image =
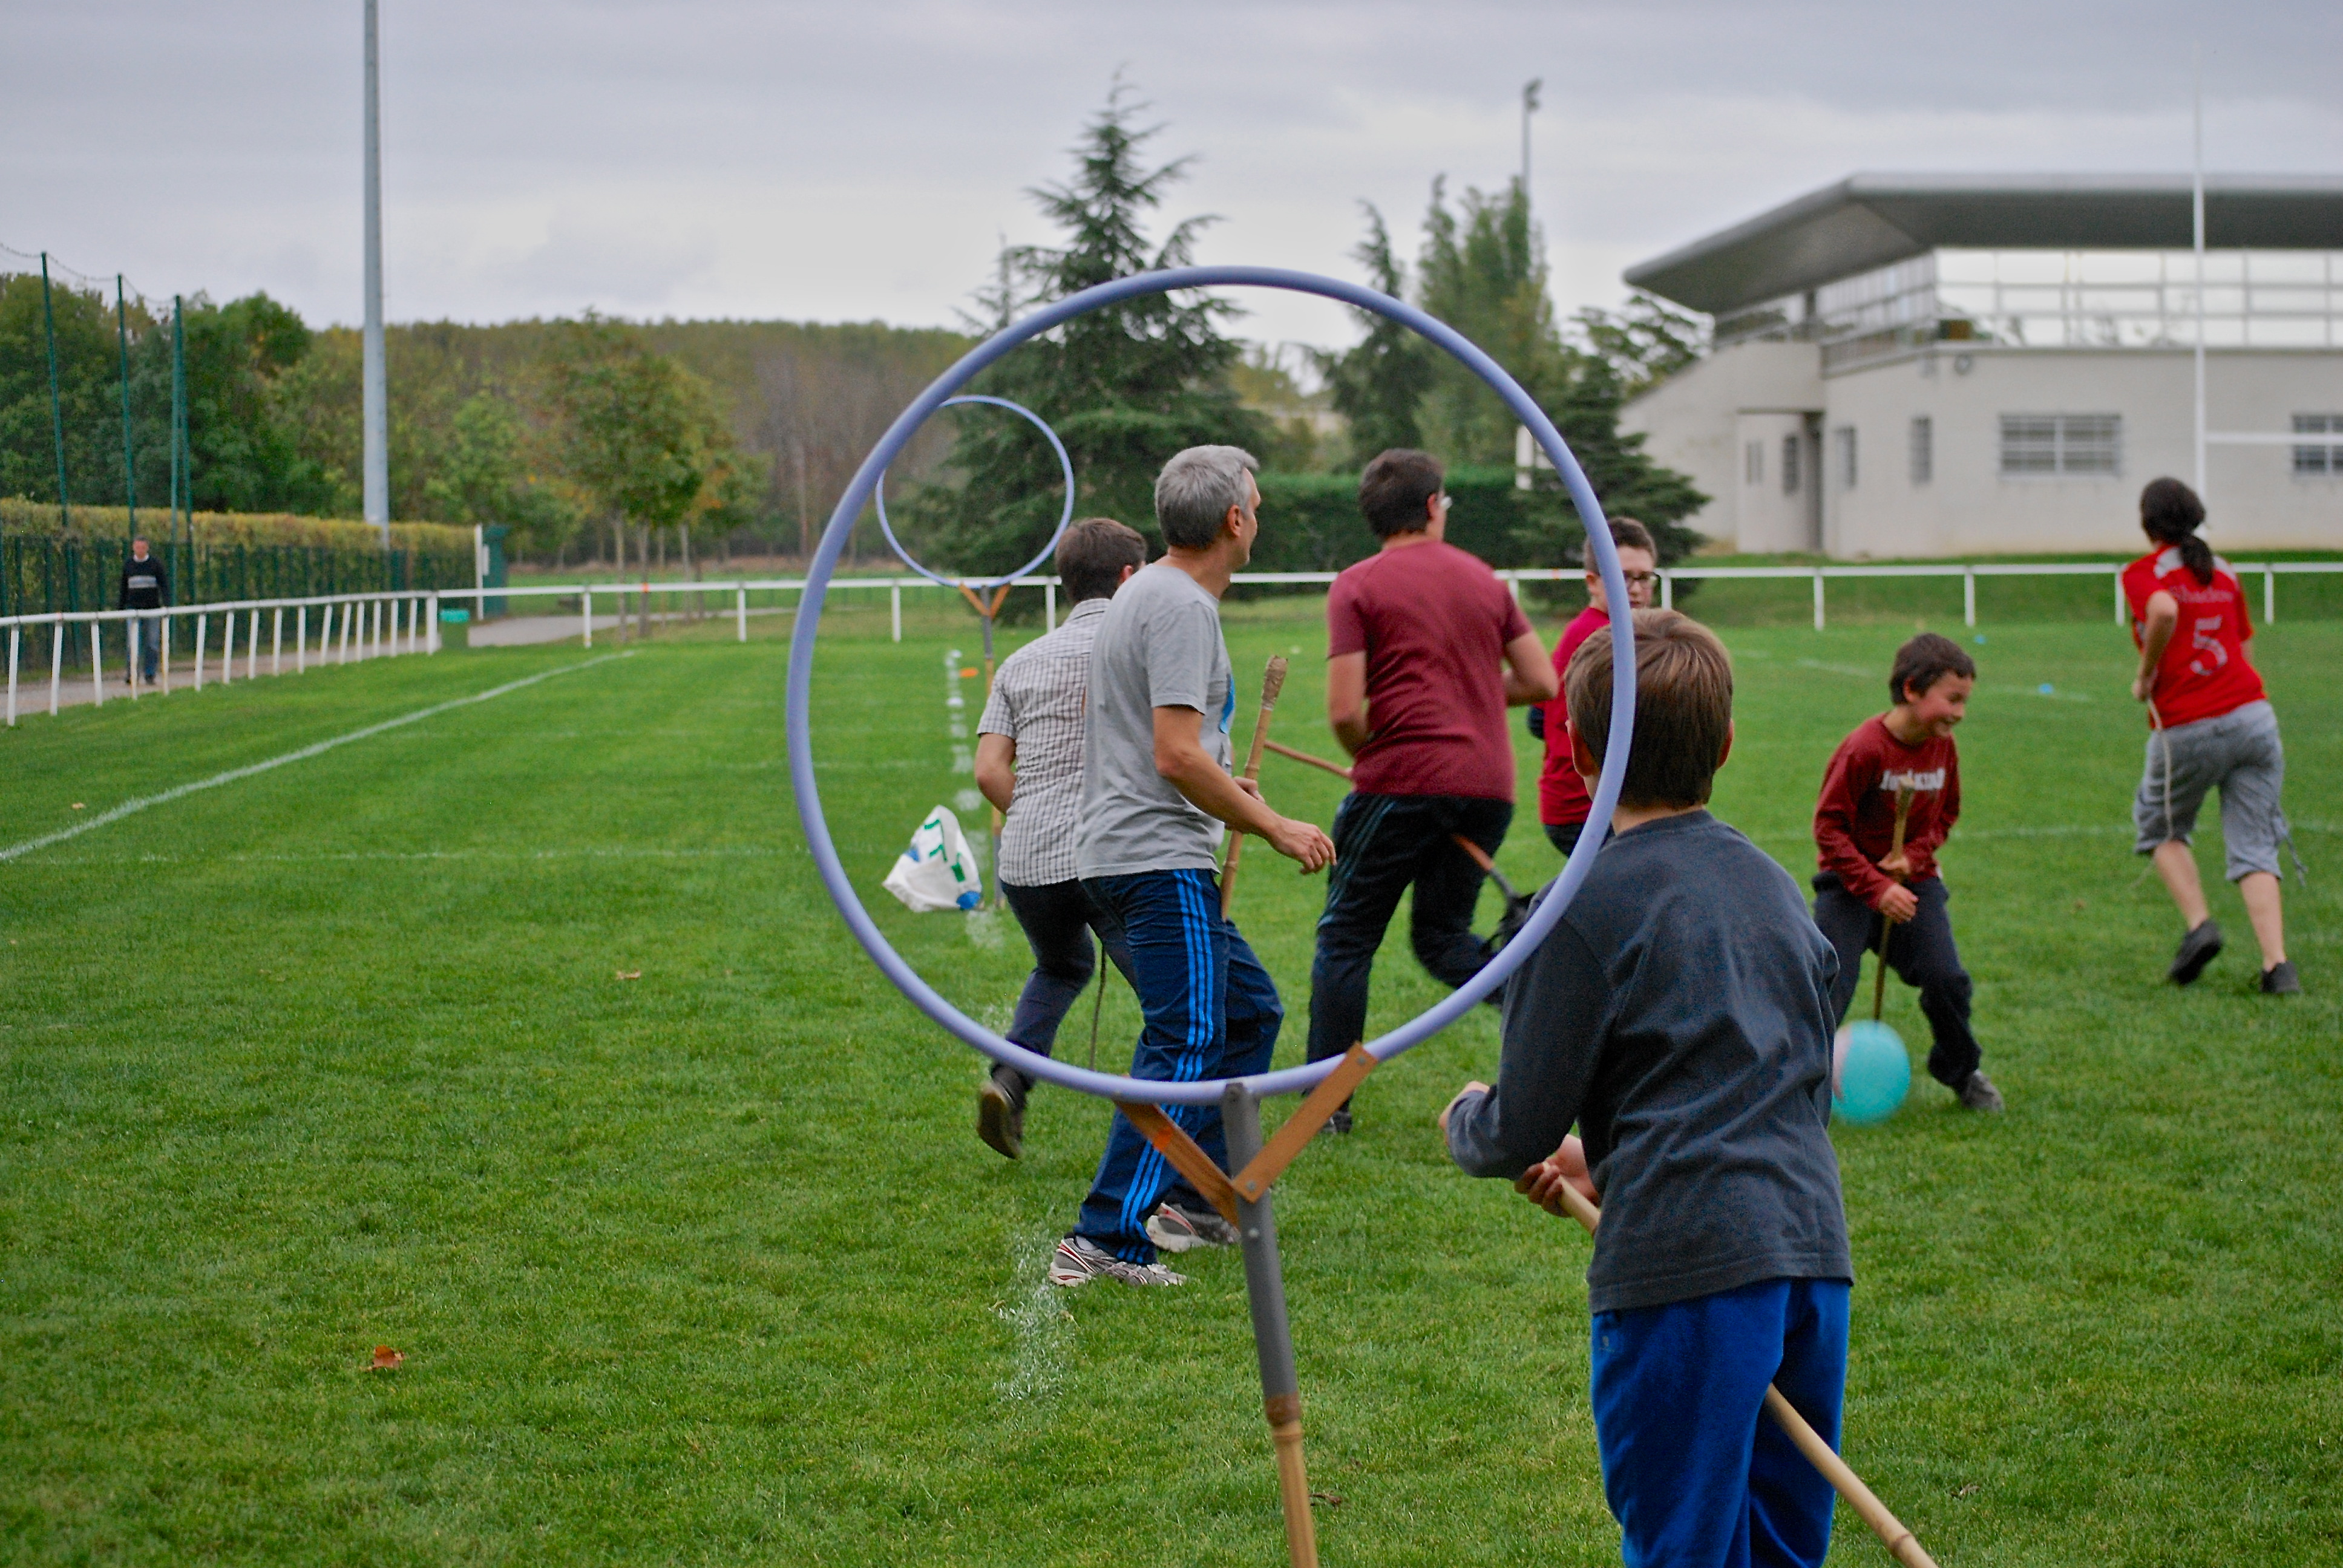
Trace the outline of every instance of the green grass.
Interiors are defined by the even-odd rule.
[[[1056,1091],[1037,1100],[1023,1164],[996,1159],[970,1132],[978,1060],[910,1011],[845,936],[811,873],[785,780],[779,617],[738,647],[725,622],[91,830],[0,869],[0,1557],[10,1562],[1115,1563],[1277,1563],[1282,1549],[1237,1259],[1205,1256],[1186,1291],[1048,1292],[1037,1281],[1097,1156],[1103,1109]],[[2188,992],[2159,980],[2177,924],[2124,835],[2143,733],[2114,628],[1990,619],[1965,752],[1968,815],[1945,859],[1988,1061],[2012,1110],[1980,1121],[1926,1081],[1889,1124],[1837,1131],[1857,1264],[1847,1454],[1945,1564],[2343,1562],[2343,1321],[2338,1320],[2338,829],[2343,829],[2343,626],[2281,620],[2258,644],[2293,752],[2289,806],[2318,883],[2288,892],[2304,998],[2260,1000],[2236,898],[2214,896],[2236,946]],[[1584,1237],[1448,1165],[1429,1123],[1455,1085],[1494,1066],[1493,1022],[1478,1016],[1370,1079],[1354,1137],[1309,1149],[1279,1190],[1286,1269],[1329,1564],[1615,1563],[1585,1405]],[[553,647],[384,661],[30,720],[0,741],[0,845],[53,831],[108,806],[587,657]],[[943,651],[979,646],[970,617],[922,605],[898,648],[880,600],[839,618],[820,666],[815,739],[840,848],[879,921],[913,963],[979,1018],[1003,1020],[1024,967],[1013,925],[899,910],[876,884],[922,810],[968,786],[949,769]],[[1735,627],[1740,739],[1716,807],[1800,873],[1815,785],[1838,736],[1881,705],[1886,657],[1910,618],[1830,630]],[[1286,991],[1298,1057],[1316,883],[1249,858],[1239,914]],[[1280,732],[1312,750],[1324,739],[1314,603],[1232,606],[1238,666],[1298,652]],[[1378,1030],[1435,997],[1399,936],[1377,972]],[[1328,820],[1339,785],[1272,759],[1279,803]],[[1554,869],[1526,809],[1502,859],[1524,881]],[[1101,1064],[1122,1060],[1135,1015],[1116,990]],[[1885,1561],[1844,1511],[1835,1562]],[[1891,987],[1890,1020],[1924,1040],[1910,993]],[[377,1342],[406,1352],[396,1372],[364,1370]]]

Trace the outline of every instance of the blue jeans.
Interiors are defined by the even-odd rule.
[[[164,618],[159,615],[139,617],[135,623],[137,630],[140,678],[146,684],[154,684],[156,680],[163,635]]]
[[[1272,981],[1236,928],[1220,916],[1217,876],[1204,869],[1178,869],[1087,879],[1082,884],[1095,902],[1122,925],[1144,1022],[1130,1075],[1145,1081],[1188,1081],[1253,1075],[1267,1070],[1282,1024],[1282,1010]],[[1157,1251],[1144,1231],[1145,1221],[1178,1180],[1176,1172],[1118,1111],[1091,1189],[1083,1201],[1073,1233],[1131,1262],[1152,1263]],[[1215,1106],[1164,1106],[1165,1112],[1225,1169],[1227,1159],[1219,1108]]]
[[[1592,1401],[1606,1501],[1621,1525],[1625,1568],[1819,1568],[1829,1545],[1835,1490],[1762,1408],[1770,1381],[1834,1450],[1839,1445],[1851,1287],[1844,1281],[1776,1279],[1657,1307],[1594,1313],[1591,1337]]]

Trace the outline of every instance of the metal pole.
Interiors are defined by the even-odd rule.
[[[2275,574],[2273,566],[2266,563],[2264,573],[2264,617],[2265,626],[2275,621]]]
[[[167,610],[158,619],[160,646],[158,650],[160,682],[162,693],[168,694],[170,687],[171,643],[170,636],[172,618]]]
[[[1053,631],[1056,628],[1056,609],[1055,584],[1045,584],[1045,631]]]
[[[1976,572],[1971,569],[1964,572],[1964,591],[1965,624],[1973,629],[1976,623]]]
[[[94,615],[90,621],[91,635],[94,705],[101,708],[105,699],[104,679],[102,667],[102,644],[103,620]]]
[[[1660,572],[1661,585],[1661,608],[1673,609],[1673,593],[1674,573],[1664,570]]]
[[[746,584],[736,585],[736,609],[738,631],[738,641],[745,644],[748,639],[747,618],[748,614]]]
[[[2194,71],[2192,210],[2196,295],[2196,338],[2194,351],[2194,426],[2195,487],[2201,501],[2207,490],[2207,392],[2205,274],[2206,234],[2203,144],[2201,46],[2191,46]]]
[[[219,677],[222,685],[231,684],[233,679],[233,662],[236,618],[234,609],[224,612],[223,648]]]
[[[296,647],[297,659],[297,674],[306,672],[306,636],[307,605],[303,604],[297,608]]]
[[[193,560],[191,454],[186,437],[186,408],[183,313],[179,296],[174,296],[173,323],[171,481],[172,570],[177,577],[183,597],[188,593],[186,573]],[[187,561],[183,564],[177,554],[183,493],[186,498]]]
[[[21,627],[12,625],[9,631],[9,651],[6,706],[6,725],[12,729],[16,723],[16,702],[20,658]]]
[[[127,666],[127,681],[132,699],[136,701],[140,694],[140,656],[143,651],[140,619],[135,616],[126,622]]]
[[[64,621],[60,618],[53,622],[52,674],[50,687],[49,715],[54,719],[58,714],[61,693],[62,649],[64,636]]]
[[[1316,1568],[1317,1553],[1303,1450],[1300,1398],[1271,1195],[1266,1188],[1257,1201],[1237,1198],[1240,1240],[1267,1420],[1274,1446],[1290,1561],[1294,1568]],[[1262,1141],[1258,1100],[1240,1082],[1232,1082],[1223,1092],[1222,1111],[1231,1168],[1241,1171],[1260,1151]]]
[[[128,533],[134,538],[137,535],[135,462],[130,399],[129,370],[126,346],[126,310],[123,276],[117,273],[117,340],[121,381],[121,396],[126,470],[126,493]],[[134,661],[133,682],[136,679]]]
[[[364,295],[362,417],[363,437],[362,484],[364,519],[380,528],[383,548],[389,548],[387,386],[382,294],[381,182],[380,170],[377,0],[364,0]]]
[[[260,614],[256,607],[250,613],[247,628],[247,679],[256,678],[257,654],[257,645]]]
[[[1543,83],[1540,77],[1526,83],[1523,90],[1522,134],[1522,172],[1521,182],[1523,200],[1525,209],[1530,204],[1532,154],[1531,116],[1540,108],[1540,93]]]
[[[899,644],[902,641],[902,608],[901,587],[899,583],[890,585],[890,618],[892,641]]]
[[[1814,629],[1818,632],[1823,631],[1825,626],[1825,585],[1823,572],[1818,568],[1813,575],[1813,618]]]
[[[199,692],[203,685],[208,616],[198,609],[196,615],[196,637],[194,648],[194,689]]]
[[[282,674],[282,659],[283,606],[275,608],[273,615],[272,632],[272,676]]]
[[[71,526],[67,488],[65,447],[59,386],[59,376],[47,252],[41,252],[44,316],[52,408],[61,529],[69,530]]]
[[[592,645],[591,585],[581,588],[581,625],[584,647],[590,648]]]
[[[2120,568],[2114,576],[2114,617],[2116,625],[2120,628],[2125,625],[2127,607]]]

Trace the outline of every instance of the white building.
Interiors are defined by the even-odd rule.
[[[1715,318],[1715,353],[1627,406],[1623,427],[1647,434],[1646,450],[1715,498],[1691,525],[1745,552],[1812,551],[1841,558],[1897,558],[2135,548],[2138,489],[2160,474],[2195,481],[2199,296],[2188,176],[1858,176],[1626,271],[1627,283]],[[2343,177],[2207,177],[2201,321],[2205,345],[2207,534],[2222,548],[2343,548]]]

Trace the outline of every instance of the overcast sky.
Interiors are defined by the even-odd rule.
[[[1196,4],[973,0],[818,5],[781,0],[552,5],[542,0],[381,0],[388,316],[480,322],[571,312],[950,324],[988,274],[1000,240],[1049,241],[1024,190],[1067,173],[1067,149],[1121,66],[1166,128],[1153,150],[1198,157],[1169,211],[1220,214],[1200,256],[1353,275],[1361,199],[1380,205],[1410,256],[1432,179],[1494,189],[1518,168],[1521,84],[1544,76],[1532,181],[1562,310],[1619,298],[1621,268],[1855,170],[2163,170],[2187,166],[2191,40],[2205,36],[2207,166],[2217,171],[2343,171],[2343,5],[2319,0],[2214,5],[1990,0],[1956,6],[1656,0],[1602,4],[1273,0]],[[103,275],[120,270],[146,293],[269,291],[319,324],[360,315],[361,5],[307,0],[0,0],[0,242]],[[1248,336],[1329,343],[1353,336],[1332,306],[1258,296]]]

